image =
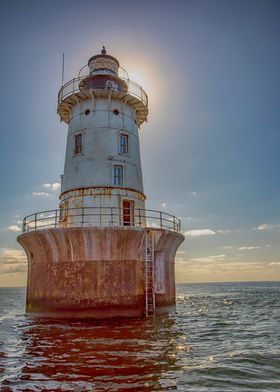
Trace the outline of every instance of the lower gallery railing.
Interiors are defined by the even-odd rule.
[[[144,209],[135,209],[131,210],[114,207],[82,207],[80,208],[70,208],[63,210],[53,210],[37,212],[24,218],[22,232],[25,233],[32,231],[50,228],[67,227],[87,227],[126,226],[142,227],[159,228],[180,233],[181,231],[181,222],[179,218],[164,212]]]

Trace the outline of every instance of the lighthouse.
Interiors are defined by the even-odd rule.
[[[148,119],[148,97],[142,87],[130,80],[126,72],[124,77],[119,76],[121,68],[118,60],[107,53],[104,47],[100,53],[90,58],[77,77],[64,84],[59,91],[57,111],[61,121],[68,125],[64,171],[61,177],[61,190],[59,208],[55,210],[38,212],[25,217],[23,221],[23,232],[17,239],[26,252],[28,260],[28,273],[26,309],[29,314],[51,317],[84,317],[101,318],[150,316],[175,304],[174,258],[177,250],[184,238],[181,232],[181,224],[178,218],[165,212],[146,209],[142,173],[139,140],[139,128]]]

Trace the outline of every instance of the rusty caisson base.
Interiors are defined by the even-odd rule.
[[[146,285],[145,261],[141,258],[141,249],[145,235],[148,229],[128,227],[98,227],[72,228],[56,228],[34,231],[20,235],[18,241],[26,251],[28,259],[28,278],[26,308],[27,313],[37,316],[54,317],[87,318],[140,317],[145,315],[146,303],[145,299]],[[177,249],[184,239],[183,235],[171,231],[160,229],[152,229],[155,240],[154,254],[155,266],[155,304],[158,309],[175,305],[174,257]]]

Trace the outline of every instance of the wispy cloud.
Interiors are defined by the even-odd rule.
[[[183,219],[187,220],[185,221],[192,222],[199,222],[199,219],[196,218],[192,216],[189,216]]]
[[[194,230],[189,230],[184,233],[185,236],[197,237],[202,236],[209,236],[217,234],[225,234],[238,232],[241,230],[237,229],[214,229],[192,229]],[[190,218],[189,220],[191,220]],[[195,218],[194,219],[195,221]]]
[[[190,261],[195,262],[204,262],[209,263],[207,262],[223,261],[227,256],[223,254],[219,254],[221,255],[213,255],[202,257],[194,258],[190,259]]]
[[[258,246],[241,246],[243,247],[239,247],[238,250],[251,250],[260,249],[260,247]]]
[[[20,227],[17,225],[11,225],[6,229],[9,231],[15,232],[19,232],[21,231],[21,227]]]
[[[257,246],[250,246],[252,245],[244,246],[237,246],[227,245],[229,246],[223,246],[219,249],[236,251],[240,251],[249,250],[247,251],[260,249],[263,247]],[[270,248],[272,246],[269,244],[263,246],[266,248]]]
[[[27,259],[25,254],[23,250],[20,250],[8,248],[0,248],[0,272],[3,273],[15,273],[22,272],[26,271],[27,267]]]
[[[188,230],[183,234],[186,236],[194,237],[207,236],[211,236],[216,234],[216,232],[210,229],[196,229],[192,230]]]
[[[280,224],[262,224],[258,226],[253,229],[254,230],[269,230],[278,229],[280,228]]]
[[[166,201],[165,203],[164,201],[161,205],[162,208],[165,208],[167,205]]]
[[[227,234],[231,233],[238,232],[241,230],[239,229],[219,229],[221,230],[217,230],[217,233],[223,234]]]
[[[16,221],[13,219],[14,222],[9,226],[5,229],[8,231],[15,232],[21,232],[22,228],[21,229],[22,224],[22,220],[17,219]]]
[[[49,193],[45,192],[32,192],[32,196],[37,197],[51,197],[53,196]]]
[[[52,198],[55,194],[56,192],[60,190],[61,185],[60,184],[55,182],[56,183],[45,183],[41,185],[41,188],[45,189],[47,191],[36,191],[32,192],[32,196],[35,197]]]
[[[51,191],[55,191],[60,190],[61,185],[59,184],[61,183],[56,183],[56,182],[54,183],[46,183],[42,184],[42,188],[43,188],[47,189]]]
[[[271,266],[280,266],[280,262],[272,262],[268,264]]]

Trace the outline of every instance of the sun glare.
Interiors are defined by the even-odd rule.
[[[131,69],[129,66],[130,64],[127,64],[126,70],[128,73],[130,80],[136,83],[142,87],[148,95],[149,103],[149,108],[153,111],[154,115],[157,107],[159,107],[164,96],[162,89],[163,84],[160,79],[160,74],[156,73],[154,69],[150,68],[144,64],[139,67],[141,71],[135,68],[134,69],[135,64],[131,64]]]
[[[129,79],[133,81],[134,82],[135,82],[142,87],[146,84],[143,75],[136,71],[131,71],[127,74],[129,75]]]

